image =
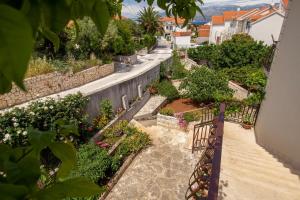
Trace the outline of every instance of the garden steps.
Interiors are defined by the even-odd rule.
[[[149,100],[143,107],[134,117],[135,120],[151,119],[152,118],[154,114],[156,114],[161,107],[166,103],[167,99],[168,98],[158,95],[154,95],[156,96],[151,96]]]
[[[220,185],[220,195],[223,195],[223,198],[227,200],[252,200],[256,199],[271,200],[281,200],[285,199],[292,200],[299,200],[300,196],[300,176],[293,173],[275,158],[256,143],[255,138],[254,130],[246,130],[240,127],[240,125],[226,122],[225,124],[221,164]]]

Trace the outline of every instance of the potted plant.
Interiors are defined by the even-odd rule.
[[[252,125],[251,116],[250,115],[246,115],[243,119],[242,126],[244,129],[251,129],[253,124]]]

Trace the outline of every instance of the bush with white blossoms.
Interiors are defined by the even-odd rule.
[[[4,143],[9,144],[13,146],[21,146],[27,143],[27,129],[30,127],[44,131],[50,130],[54,128],[55,122],[59,119],[65,120],[69,123],[78,125],[85,121],[86,117],[85,108],[88,102],[88,98],[82,96],[79,92],[78,94],[66,96],[66,97],[59,100],[55,100],[50,98],[44,101],[39,101],[31,103],[28,107],[24,108],[15,108],[10,111],[0,115],[0,143]]]

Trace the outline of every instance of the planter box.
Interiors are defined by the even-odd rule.
[[[157,115],[157,124],[158,126],[162,126],[173,129],[180,129],[179,122],[178,124],[178,119],[176,117],[163,115],[162,116],[159,112]]]
[[[122,63],[124,63],[132,65],[137,64],[138,60],[137,59],[137,54],[133,54],[135,55],[125,56],[123,56],[119,55],[121,56],[116,56],[114,57],[114,61]]]

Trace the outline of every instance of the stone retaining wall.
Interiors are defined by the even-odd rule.
[[[3,109],[26,102],[32,100],[42,97],[46,96],[66,90],[74,88],[96,80],[105,76],[112,74],[114,71],[114,63],[100,66],[96,66],[80,72],[74,74],[69,72],[64,74],[59,72],[55,72],[47,74],[37,76],[29,78],[24,80],[24,83],[27,89],[27,92],[24,92],[14,85],[12,89],[8,94],[0,95],[0,109]]]
[[[175,117],[170,116],[162,115],[158,113],[157,116],[157,125],[160,126],[161,126],[173,129],[180,129],[179,122],[178,124],[178,119]]]
[[[231,81],[230,80],[228,85],[230,89],[231,88],[233,91],[234,89],[234,97],[239,100],[242,100],[247,98],[249,94],[248,90],[247,90]]]

